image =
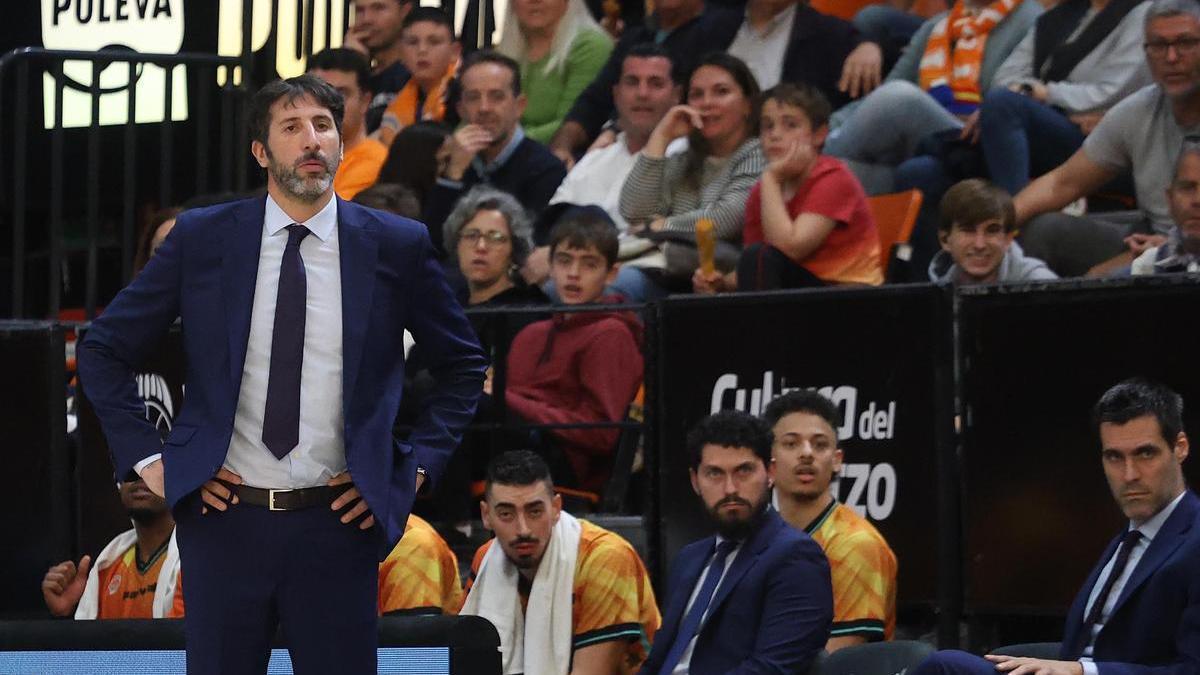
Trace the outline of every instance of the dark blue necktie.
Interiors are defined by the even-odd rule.
[[[303,356],[307,290],[305,269],[300,252],[300,243],[311,232],[304,225],[288,225],[288,238],[280,268],[270,358],[269,375],[263,424],[262,440],[268,449],[279,459],[285,457],[298,443],[301,373]]]
[[[1122,541],[1120,548],[1115,557],[1114,564],[1109,575],[1096,598],[1085,620],[1085,631],[1090,641],[1091,635],[1091,630],[1100,620],[1102,612],[1114,585],[1126,567],[1132,551],[1138,543],[1142,535],[1138,530],[1134,529],[1127,532]]]
[[[671,648],[659,672],[660,675],[669,675],[676,667],[688,646],[698,631],[725,570],[725,564],[729,554],[737,547],[738,541],[722,541],[717,547],[716,553],[708,566],[703,583],[689,611],[681,624]]]

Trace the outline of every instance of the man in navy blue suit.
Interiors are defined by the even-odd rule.
[[[1162,675],[1200,672],[1200,529],[1197,525],[1200,501],[1186,486],[1181,466],[1190,450],[1182,425],[1183,400],[1177,393],[1159,384],[1134,379],[1125,381],[1109,389],[1094,407],[1093,418],[1101,443],[1101,463],[1114,498],[1129,522],[1126,528],[1111,542],[1077,596],[1068,614],[1059,660],[990,655],[980,658],[958,651],[938,652],[915,669],[913,675],[977,674],[1042,675]]]
[[[806,534],[788,526],[770,505],[772,432],[765,422],[740,411],[722,411],[703,420],[687,435],[691,482],[718,533],[683,548],[676,557],[670,578],[664,620],[640,675],[684,675],[776,673],[803,673],[828,640],[833,611],[830,569],[821,547]]]
[[[188,609],[185,622],[189,674],[265,673],[275,627],[282,626],[297,673],[375,673],[377,564],[402,536],[415,493],[438,476],[472,416],[486,365],[473,332],[444,280],[424,225],[336,199],[331,184],[341,157],[342,98],[332,87],[308,75],[264,85],[250,103],[251,152],[268,174],[267,196],[186,212],[147,266],[92,325],[78,351],[82,384],[103,425],[118,477],[134,469],[155,493],[167,496],[177,522]],[[144,416],[134,380],[136,369],[177,317],[181,319],[187,367],[186,404],[164,444]],[[420,343],[438,383],[406,444],[391,436],[404,378],[403,333],[407,328]]]

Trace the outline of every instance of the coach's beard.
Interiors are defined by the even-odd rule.
[[[293,198],[305,203],[312,203],[327,193],[331,186],[340,162],[332,159],[319,152],[308,153],[298,159],[292,167],[287,167],[277,161],[268,149],[267,156],[269,161],[268,171],[276,183]],[[301,164],[314,160],[320,162],[325,168],[325,174],[313,177],[302,177],[297,168]]]

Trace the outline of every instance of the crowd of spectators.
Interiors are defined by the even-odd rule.
[[[438,9],[399,0],[357,0],[357,22],[343,47],[313,55],[309,72],[328,80],[346,96],[345,155],[335,186],[344,199],[373,183],[363,200],[424,221],[464,302],[470,306],[646,302],[674,293],[716,294],[803,287],[929,280],[956,285],[1189,270],[1187,175],[1193,163],[1179,149],[1200,130],[1200,10],[1195,0],[960,0],[926,19],[888,6],[871,6],[853,23],[790,0],[750,0],[743,5],[685,0],[657,2],[644,24],[623,25],[579,0],[516,0],[506,6],[495,51],[458,42],[451,18]],[[477,326],[493,357],[507,355],[507,408],[525,423],[619,423],[637,390],[642,359],[562,352],[582,319],[572,314],[545,324],[499,330],[492,318]],[[603,267],[604,292],[578,300],[578,283],[561,284],[552,261],[555,228],[584,218],[612,231],[616,253],[591,238]],[[600,488],[616,434],[556,428],[539,435],[538,444],[575,459],[553,467],[572,487]],[[893,265],[870,204],[874,195],[918,188],[924,197],[910,241],[913,255],[907,265]],[[629,370],[615,388],[589,375],[592,361]],[[634,353],[640,347],[636,319],[625,318]],[[912,35],[896,55],[889,41],[898,32]],[[593,435],[586,463],[581,444],[566,439]],[[388,102],[378,124],[370,118],[382,95]],[[470,462],[478,481],[486,454]],[[554,415],[528,402],[553,402]]]
[[[501,546],[480,549],[464,596],[453,554],[429,524],[415,518],[398,548],[380,570],[380,612],[503,612],[538,588],[586,599],[569,618],[528,614],[524,624],[502,626],[506,663],[577,663],[607,664],[592,672],[630,672],[646,659],[666,673],[703,648],[678,639],[704,589],[668,600],[661,617],[640,560],[619,536],[565,514],[554,485],[597,493],[610,476],[619,429],[643,382],[642,329],[635,311],[613,306],[681,293],[713,294],[830,285],[880,285],[892,277],[868,200],[898,190],[920,188],[925,200],[912,237],[916,278],[951,284],[1025,282],[1069,277],[1187,272],[1200,269],[1200,4],[1195,0],[960,0],[919,24],[886,73],[885,40],[795,0],[749,0],[744,5],[662,0],[639,26],[599,20],[582,0],[515,0],[509,3],[497,49],[466,50],[443,11],[404,0],[356,0],[356,21],[343,46],[313,55],[309,73],[336,87],[346,101],[342,161],[333,185],[340,196],[423,221],[464,306],[569,307],[522,321],[478,312],[473,325],[493,363],[478,416],[494,420],[491,398],[503,386],[504,412],[524,431],[508,436],[499,449],[532,448],[536,453],[500,454],[493,439],[469,434],[442,484],[442,518],[461,523],[472,513],[471,481],[484,479],[480,511]],[[831,404],[815,395],[788,395],[767,407],[764,421],[718,420],[701,432],[692,466],[693,485],[720,527],[731,520],[703,484],[737,468],[738,457],[709,456],[708,446],[746,449],[766,467],[792,467],[775,483],[774,500],[784,526],[811,534],[826,554],[803,570],[820,588],[796,602],[813,604],[813,632],[828,649],[893,635],[896,559],[877,531],[830,496],[829,482],[842,465]],[[155,617],[179,611],[148,580],[161,577],[166,539],[146,529],[153,509],[129,507],[136,526],[105,562],[134,566],[120,576]],[[52,567],[42,590],[56,615],[86,607],[90,560]],[[138,247],[144,263],[175,215],[164,211]],[[408,355],[413,396],[420,395],[421,344]],[[658,656],[646,648],[661,624],[673,642]],[[771,490],[764,488],[733,503],[755,511]],[[539,572],[544,552],[577,549]],[[133,479],[122,487],[123,500],[140,498]]]

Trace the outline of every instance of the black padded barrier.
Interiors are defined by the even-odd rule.
[[[66,435],[67,426],[64,339],[63,327],[51,322],[20,322],[0,321],[0,369],[3,384],[0,388],[0,443],[6,477],[0,499],[0,541],[5,542],[0,557],[0,616],[17,616],[44,611],[40,587],[46,568],[67,558],[71,551],[73,493],[70,483],[71,462]]]
[[[1185,400],[1184,429],[1200,434],[1200,352],[1193,341],[1200,330],[1200,289],[1193,276],[1095,282],[1064,282],[1020,287],[968,289],[960,293],[958,310],[963,399],[966,403],[963,428],[965,608],[972,614],[1063,614],[1109,540],[1120,530],[1123,519],[1108,489],[1100,461],[1099,442],[1090,425],[1090,408],[1105,390],[1126,377],[1143,376],[1158,380],[1178,391]],[[1194,457],[1183,465],[1193,487],[1200,476],[1200,464]]]

